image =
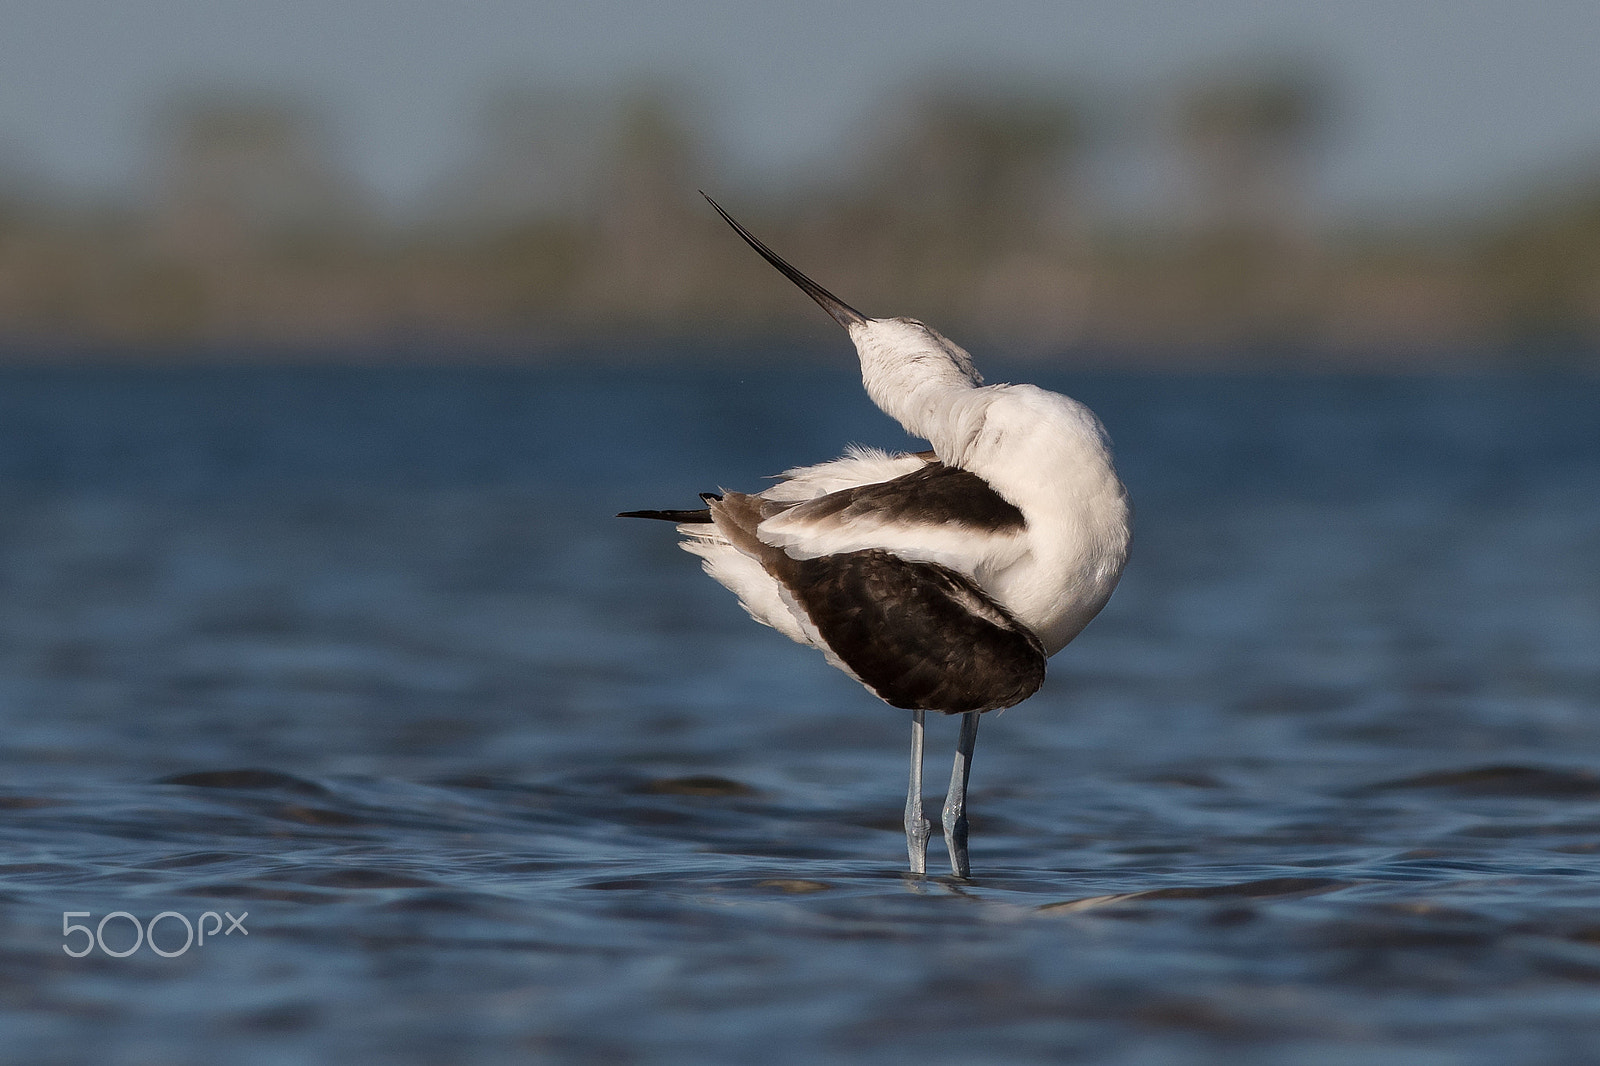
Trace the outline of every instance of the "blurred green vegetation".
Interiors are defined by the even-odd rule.
[[[1225,70],[1171,90],[1162,133],[1171,209],[1146,216],[1104,215],[1084,190],[1098,145],[1117,132],[1102,110],[1062,92],[991,85],[929,85],[899,98],[826,183],[769,191],[725,186],[691,100],[659,86],[581,98],[507,86],[486,101],[476,149],[421,207],[399,221],[374,209],[312,107],[290,100],[214,94],[176,99],[161,113],[147,194],[113,209],[55,204],[47,190],[0,188],[0,339],[12,355],[79,349],[317,352],[357,344],[431,351],[530,353],[574,337],[723,336],[826,330],[828,324],[731,236],[695,193],[704,186],[780,252],[866,312],[924,317],[956,336],[1039,354],[1075,351],[1157,362],[1248,358],[1448,361],[1487,351],[1593,351],[1600,338],[1600,176],[1523,195],[1473,217],[1388,225],[1331,224],[1309,207],[1336,93],[1295,67]]]

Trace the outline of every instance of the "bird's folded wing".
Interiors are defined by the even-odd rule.
[[[885,482],[938,461],[933,452],[905,453],[890,453],[879,449],[850,444],[842,457],[822,463],[789,469],[779,476],[778,483],[759,494],[766,500],[798,503],[840,490],[873,483]]]
[[[969,575],[986,566],[1003,566],[1025,551],[1023,514],[974,473],[934,462],[890,480],[855,486],[794,504],[765,500],[757,534],[764,543],[783,548],[789,556],[800,559],[878,548],[906,559],[938,562]]]
[[[907,561],[877,549],[793,561],[781,579],[835,653],[872,691],[893,706],[950,713],[992,710],[1012,706],[1033,694],[1043,682],[1046,658],[1038,639],[960,574],[934,563]]]
[[[756,497],[730,493],[710,506],[715,523],[734,546],[757,561],[781,586],[785,599],[804,615],[815,642],[878,696],[893,706],[953,713],[990,710],[1012,706],[1035,692],[1044,678],[1045,656],[1039,640],[969,579],[939,563],[904,559],[878,547],[799,559],[756,536],[766,504]]]

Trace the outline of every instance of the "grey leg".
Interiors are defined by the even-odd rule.
[[[968,821],[965,809],[966,792],[980,716],[980,712],[968,712],[963,715],[950,785],[942,815],[942,823],[953,872],[957,877],[966,878],[971,874],[968,856]]]
[[[910,780],[905,811],[905,825],[911,872],[921,874],[926,873],[926,848],[931,832],[931,825],[923,814],[922,777],[925,711],[917,710],[913,712],[912,724],[913,728],[910,768]]]

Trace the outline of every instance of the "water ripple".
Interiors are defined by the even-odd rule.
[[[902,872],[905,724],[819,660],[752,625],[664,536],[607,517],[828,455],[882,423],[843,372],[767,369],[641,368],[636,376],[595,370],[30,372],[0,382],[0,1016],[18,1061],[727,1061],[937,1061],[1567,1063],[1590,1057],[1600,956],[1600,438],[1594,381],[1090,377],[1046,381],[1090,401],[1110,428],[1140,512],[1136,559],[1109,610],[1058,661],[1039,696],[984,723],[972,782],[972,881]],[[682,414],[736,403],[772,440],[691,433]],[[937,721],[928,741],[936,779],[955,738]],[[187,920],[207,938],[180,952]]]

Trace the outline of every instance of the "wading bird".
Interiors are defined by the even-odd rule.
[[[706,196],[739,236],[845,327],[859,354],[864,387],[874,403],[932,450],[898,455],[852,446],[841,459],[787,471],[778,483],[759,494],[702,494],[703,509],[624,512],[621,516],[672,520],[710,576],[732,591],[752,618],[821,653],[887,704],[912,711],[911,772],[904,819],[912,872],[924,874],[931,827],[923,815],[922,768],[925,711],[962,715],[956,759],[941,819],[954,875],[968,878],[966,792],[980,714],[1019,704],[1042,685],[1046,659],[1070,642],[1106,604],[1124,568],[1130,544],[1130,510],[1101,423],[1082,403],[1032,385],[984,385],[967,352],[921,322],[906,318],[870,319],[834,296],[778,256]]]

